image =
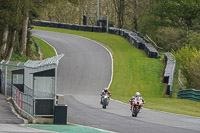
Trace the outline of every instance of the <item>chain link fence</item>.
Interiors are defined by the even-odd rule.
[[[2,60],[0,63],[0,69],[1,73],[0,78],[1,81],[0,82],[1,82],[0,87],[0,92],[5,95],[7,96],[11,96],[11,86],[12,74],[12,70],[21,69],[24,67],[24,63],[20,62],[16,62],[6,61]],[[17,79],[17,81],[13,81],[17,83],[18,82],[23,82],[22,79],[23,81],[22,77],[18,76],[14,79]]]

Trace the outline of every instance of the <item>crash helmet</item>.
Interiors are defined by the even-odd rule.
[[[136,94],[136,96],[140,96],[140,92],[136,92],[135,96]]]
[[[107,92],[108,90],[108,88],[104,88],[104,91]]]

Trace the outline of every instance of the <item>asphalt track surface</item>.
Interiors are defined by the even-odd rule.
[[[128,133],[200,133],[200,118],[193,117],[168,113],[146,109],[144,108],[137,118],[132,118],[130,110],[130,106],[115,100],[111,100],[109,105],[106,110],[101,108],[100,101],[100,95],[101,91],[104,87],[109,86],[112,74],[112,59],[109,52],[106,49],[96,42],[85,38],[67,34],[46,31],[34,30],[33,35],[42,39],[49,43],[57,50],[58,54],[64,53],[66,55],[59,61],[58,72],[58,78],[57,93],[62,94],[66,96],[66,100],[68,107],[68,122],[93,127],[111,131],[113,132]]]
[[[10,105],[7,101],[5,96],[1,94],[0,95],[0,133],[34,133],[39,132],[43,133],[45,132],[47,133],[47,131],[37,130],[32,128],[28,128],[21,125],[19,125],[24,123],[24,121],[23,120],[18,118],[13,112],[10,107]],[[48,133],[50,133],[49,131]]]

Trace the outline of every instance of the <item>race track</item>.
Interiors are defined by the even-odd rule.
[[[135,118],[131,117],[130,106],[121,102],[113,100],[110,101],[110,104],[107,109],[102,109],[100,102],[100,94],[103,88],[109,85],[111,80],[112,72],[112,59],[109,52],[103,47],[99,44],[94,41],[85,38],[67,34],[51,32],[47,31],[33,30],[33,35],[46,41],[49,43],[57,50],[58,54],[64,53],[65,56],[60,60],[58,68],[58,78],[57,93],[62,94],[66,96],[66,100],[68,107],[68,122],[77,124],[84,125],[107,130],[114,132],[127,133],[200,133],[200,118],[186,116],[156,111],[147,109],[143,109],[141,113]]]

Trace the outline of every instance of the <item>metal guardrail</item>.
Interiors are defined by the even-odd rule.
[[[177,96],[178,98],[183,99],[188,99],[198,101],[200,102],[200,90],[190,89],[186,89],[188,90],[182,90],[178,91]]]
[[[13,91],[12,89],[12,95],[13,99],[19,107],[29,114],[33,116],[33,91],[27,87],[25,86],[26,93],[24,93],[20,91],[19,90],[18,88],[13,85],[12,87]]]
[[[36,48],[37,53],[40,54],[40,48],[36,41],[32,38],[33,41]]]
[[[176,65],[176,61],[175,58],[172,53],[168,52],[166,54],[165,52],[164,59],[166,66],[164,71],[163,80],[164,83],[167,83],[167,87],[166,94],[169,95],[170,99],[172,97],[173,85],[174,74]]]

